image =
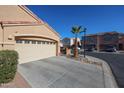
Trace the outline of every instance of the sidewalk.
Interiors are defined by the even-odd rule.
[[[97,58],[90,56],[86,56],[86,58],[88,62],[86,63],[93,64],[101,66],[103,74],[104,86],[104,87],[109,88],[118,88],[117,82],[116,81],[114,75],[113,75],[109,65],[108,65],[106,61],[105,63],[105,61],[98,58]],[[80,57],[84,59],[81,55]]]
[[[30,88],[31,86],[26,82],[28,81],[24,81],[26,80],[17,72],[17,73],[14,80],[12,82],[5,84],[4,83],[1,87],[0,85],[0,88]]]
[[[120,53],[124,53],[124,51],[117,51]]]

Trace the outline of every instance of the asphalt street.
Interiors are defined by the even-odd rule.
[[[124,88],[124,53],[105,53],[91,52],[87,52],[86,54],[90,56],[96,57],[102,59],[107,62],[110,66],[112,70],[113,74],[114,75],[116,80],[119,87]]]

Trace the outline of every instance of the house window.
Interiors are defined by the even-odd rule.
[[[22,40],[16,40],[16,43],[23,43]]]
[[[53,42],[54,45],[57,43]]]
[[[116,34],[110,35],[112,34],[105,34],[103,37],[104,42],[111,42],[109,41],[113,42],[111,41],[117,41],[118,39],[118,35]]]
[[[52,42],[49,43],[52,44]]]
[[[46,44],[49,44],[49,41],[46,41]]]
[[[29,40],[25,40],[25,44],[29,44],[31,42]]]
[[[32,44],[36,44],[36,41],[32,41]]]
[[[91,43],[95,44],[97,41],[95,37],[87,37],[86,40],[87,42],[93,44]]]
[[[42,41],[42,44],[45,44],[45,41]]]
[[[41,41],[37,41],[37,44],[41,44]]]

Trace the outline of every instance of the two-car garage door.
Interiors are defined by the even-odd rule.
[[[37,60],[44,58],[50,57],[52,56],[56,56],[56,43],[54,42],[48,41],[44,41],[30,40],[16,40],[15,50],[19,53],[19,63],[23,63],[32,61]]]

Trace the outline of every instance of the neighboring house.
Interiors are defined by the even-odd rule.
[[[100,50],[105,49],[112,47],[114,47],[119,50],[124,50],[124,42],[123,37],[124,39],[124,33],[119,33],[115,31],[111,32],[99,33],[98,34],[86,35],[86,48],[97,48],[95,49],[99,48]],[[82,47],[84,43],[83,37],[82,38]]]
[[[68,55],[69,50],[71,53],[73,50],[75,42],[75,38],[65,38],[61,40],[61,49],[60,49],[62,54],[66,54],[66,51]],[[81,45],[80,39],[78,38],[77,37],[78,46],[78,50]],[[71,48],[71,51],[70,50]]]
[[[75,38],[65,38],[61,41],[63,45],[63,47],[70,47],[74,45],[75,43]],[[78,45],[81,45],[80,39],[78,37],[77,39]]]
[[[44,22],[40,19],[34,14],[25,6],[15,6],[9,5],[11,6],[7,6],[3,5],[5,6],[0,6],[0,44],[0,50],[5,50],[7,49],[12,50],[16,50],[19,54],[19,63],[23,63],[40,59],[54,56],[58,56],[60,52],[60,38],[59,34],[52,29],[48,24]]]
[[[63,44],[61,39],[60,42],[60,47],[63,47]]]

